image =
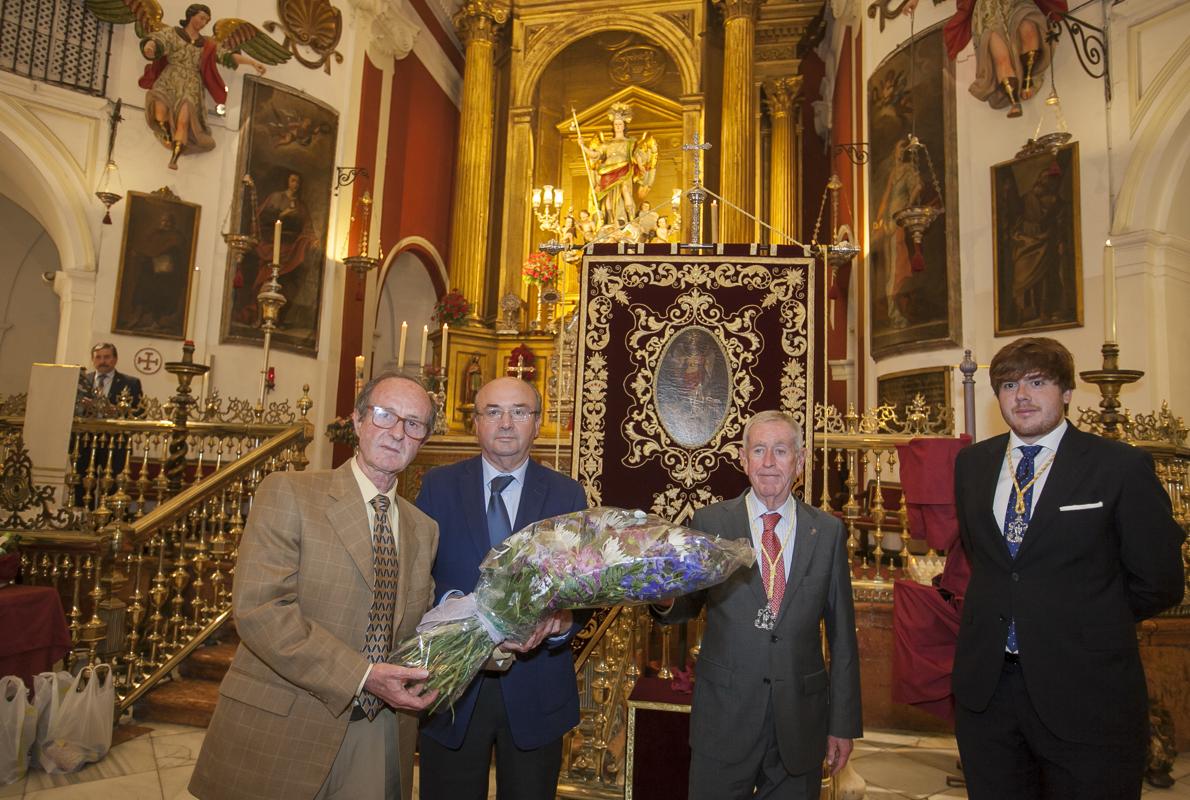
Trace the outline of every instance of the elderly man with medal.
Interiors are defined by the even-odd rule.
[[[852,740],[862,735],[859,666],[845,528],[838,519],[796,500],[791,489],[801,475],[805,458],[802,429],[790,414],[766,410],[751,417],[744,427],[741,465],[752,486],[741,496],[697,510],[689,527],[729,538],[750,538],[758,556],[756,567],[739,571],[721,585],[676,600],[669,608],[654,607],[655,616],[666,624],[692,619],[706,605],[707,622],[699,656],[690,725],[690,799],[725,800],[732,798],[819,798],[824,763],[833,775],[843,768],[852,750]],[[824,654],[819,625],[825,630],[829,658]]]

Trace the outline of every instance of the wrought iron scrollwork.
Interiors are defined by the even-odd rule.
[[[1047,40],[1053,43],[1060,38],[1063,26],[1066,29],[1080,64],[1086,73],[1094,79],[1104,79],[1106,97],[1110,102],[1111,94],[1109,56],[1105,30],[1079,19],[1068,13],[1057,12],[1048,18]]]
[[[870,154],[869,142],[850,142],[833,145],[832,154],[844,153],[852,163],[858,166],[868,163]]]

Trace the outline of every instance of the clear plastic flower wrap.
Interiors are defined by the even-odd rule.
[[[505,640],[527,641],[541,620],[559,610],[662,601],[719,584],[738,568],[752,565],[756,557],[748,539],[724,539],[670,523],[658,516],[610,507],[600,507],[542,520],[518,532],[490,551],[480,566],[480,577],[473,595],[430,611],[419,626],[417,635],[400,643],[390,660],[395,663],[429,670],[428,686],[440,692],[430,712],[453,704],[471,682],[497,644]]]

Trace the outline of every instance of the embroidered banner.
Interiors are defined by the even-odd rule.
[[[739,449],[745,420],[758,411],[777,408],[791,412],[805,428],[812,404],[814,263],[800,248],[726,245],[722,254],[679,255],[666,246],[644,246],[642,254],[620,253],[615,245],[595,246],[583,261],[575,432],[574,472],[592,503],[645,509],[675,521],[684,521],[699,507],[740,494],[748,484],[739,466]]]

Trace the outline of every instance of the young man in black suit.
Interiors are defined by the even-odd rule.
[[[963,609],[953,676],[958,742],[971,800],[1066,798],[1116,800],[1139,797],[1148,737],[1146,688],[1134,625],[1181,601],[1185,586],[1180,548],[1185,535],[1172,517],[1170,500],[1155,475],[1151,457],[1143,450],[1078,430],[1064,418],[1074,385],[1074,360],[1062,344],[1049,338],[1024,338],[1001,348],[990,365],[991,384],[1010,432],[969,447],[957,457],[955,476],[960,532],[973,569]]]

